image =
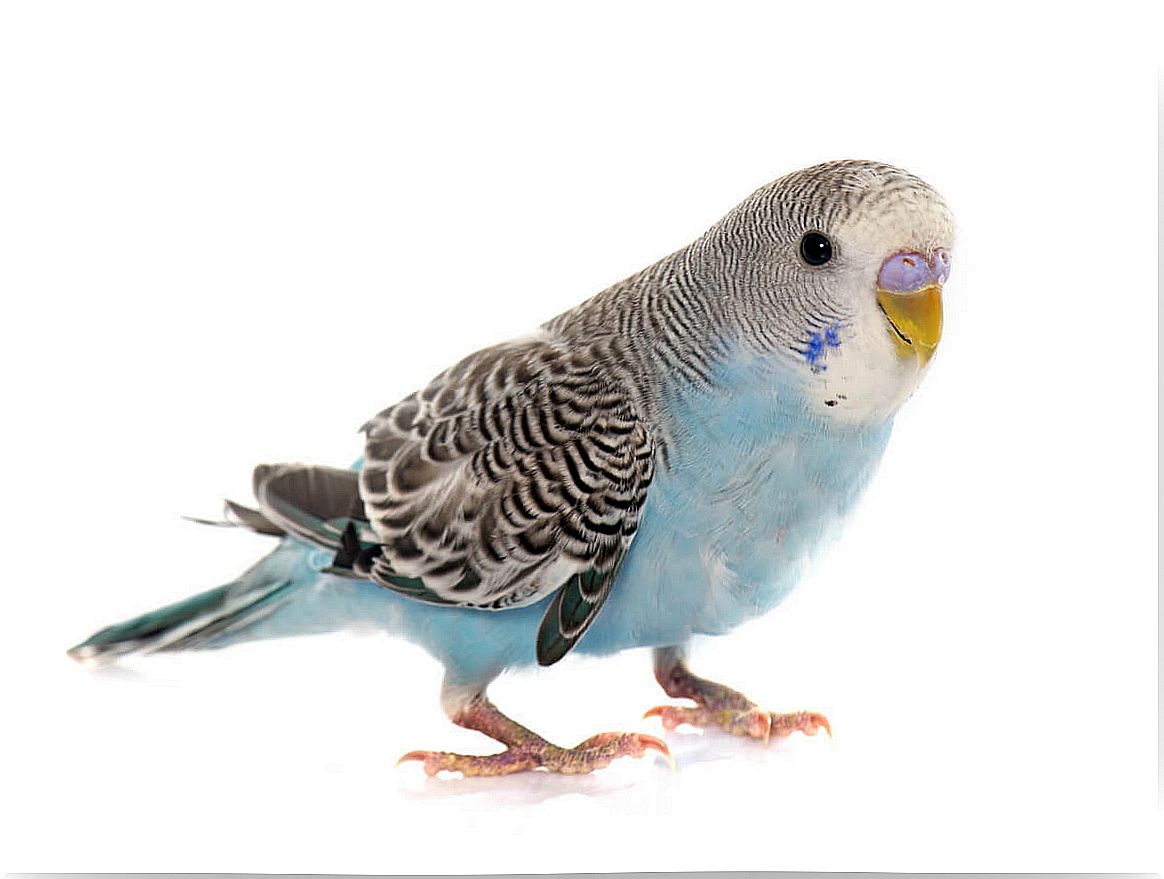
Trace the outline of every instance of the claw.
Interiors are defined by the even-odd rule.
[[[423,751],[418,750],[409,752],[400,757],[395,764],[397,768],[407,762],[414,761],[422,762],[425,773],[431,777],[436,775],[439,771],[434,758],[439,757],[439,752]]]
[[[637,743],[643,748],[657,751],[665,756],[670,756],[669,748],[664,741],[656,737],[644,734],[634,734]]]
[[[811,730],[810,734],[815,736],[818,730],[822,727],[829,737],[832,737],[831,725],[826,717],[820,714],[812,713],[810,715]]]
[[[655,737],[643,734],[636,734],[638,744],[645,750],[654,750],[662,754],[666,759],[672,772],[677,772],[677,767],[675,761],[666,743]]]
[[[662,716],[670,706],[659,705],[649,709],[643,714],[643,720],[654,716]]]
[[[650,709],[643,715],[643,719],[659,716],[665,730],[670,731],[682,724],[686,722],[681,713],[686,710],[691,710],[677,706],[661,705]]]

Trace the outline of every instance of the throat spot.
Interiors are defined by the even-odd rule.
[[[827,369],[825,361],[829,350],[839,348],[842,344],[841,331],[844,326],[840,323],[833,323],[822,332],[809,329],[806,334],[807,338],[803,348],[800,352],[813,372],[821,372]]]

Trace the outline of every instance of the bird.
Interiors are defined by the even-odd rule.
[[[941,338],[943,286],[949,275],[955,236],[954,216],[938,191],[909,172],[875,161],[840,159],[790,173],[754,191],[695,241],[542,324],[536,332],[474,352],[363,424],[363,455],[349,468],[278,462],[253,469],[254,507],[227,500],[224,521],[279,539],[272,551],[228,584],[100,630],[68,652],[81,663],[103,663],[134,653],[224,647],[239,641],[374,626],[420,645],[444,666],[440,703],[452,723],[492,738],[503,750],[483,755],[417,749],[399,762],[419,762],[426,773],[488,777],[535,770],[587,774],[621,757],[671,756],[664,738],[633,732],[601,732],[570,748],[554,744],[503,713],[487,696],[489,684],[507,669],[553,665],[569,654],[607,655],[634,648],[651,648],[654,676],[672,702],[647,711],[668,731],[685,724],[757,739],[832,731],[827,717],[814,711],[772,712],[725,685],[698,676],[688,666],[689,645],[695,636],[720,636],[774,609],[788,596],[819,549],[832,540],[873,476],[900,409],[926,374]]]

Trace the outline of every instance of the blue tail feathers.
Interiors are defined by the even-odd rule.
[[[365,541],[373,539],[363,515],[356,470],[287,464],[258,466],[254,473],[255,492],[262,508],[258,511],[228,501],[228,521],[265,535],[284,536],[279,545],[235,581],[102,629],[67,652],[78,661],[100,661],[130,653],[185,649],[223,645],[225,636],[241,632],[285,605],[300,588],[316,582],[323,570],[351,578],[356,572],[329,564],[330,558],[316,565],[314,555],[333,556],[342,547],[341,538],[360,524]],[[286,632],[328,629],[328,619],[296,620]]]
[[[246,627],[265,617],[288,600],[298,581],[292,578],[269,576],[263,560],[232,582],[102,629],[67,652],[80,662],[108,660],[128,653],[186,649],[208,646],[213,639]]]

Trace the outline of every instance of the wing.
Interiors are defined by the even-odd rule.
[[[367,518],[381,545],[366,561],[373,581],[422,600],[496,611],[531,604],[556,591],[538,635],[538,661],[547,665],[564,655],[594,620],[612,586],[620,563],[636,532],[653,471],[654,443],[625,386],[606,364],[617,363],[617,353],[598,341],[590,349],[570,350],[546,336],[484,349],[444,372],[422,390],[376,416],[364,427],[367,437],[360,489]]]

